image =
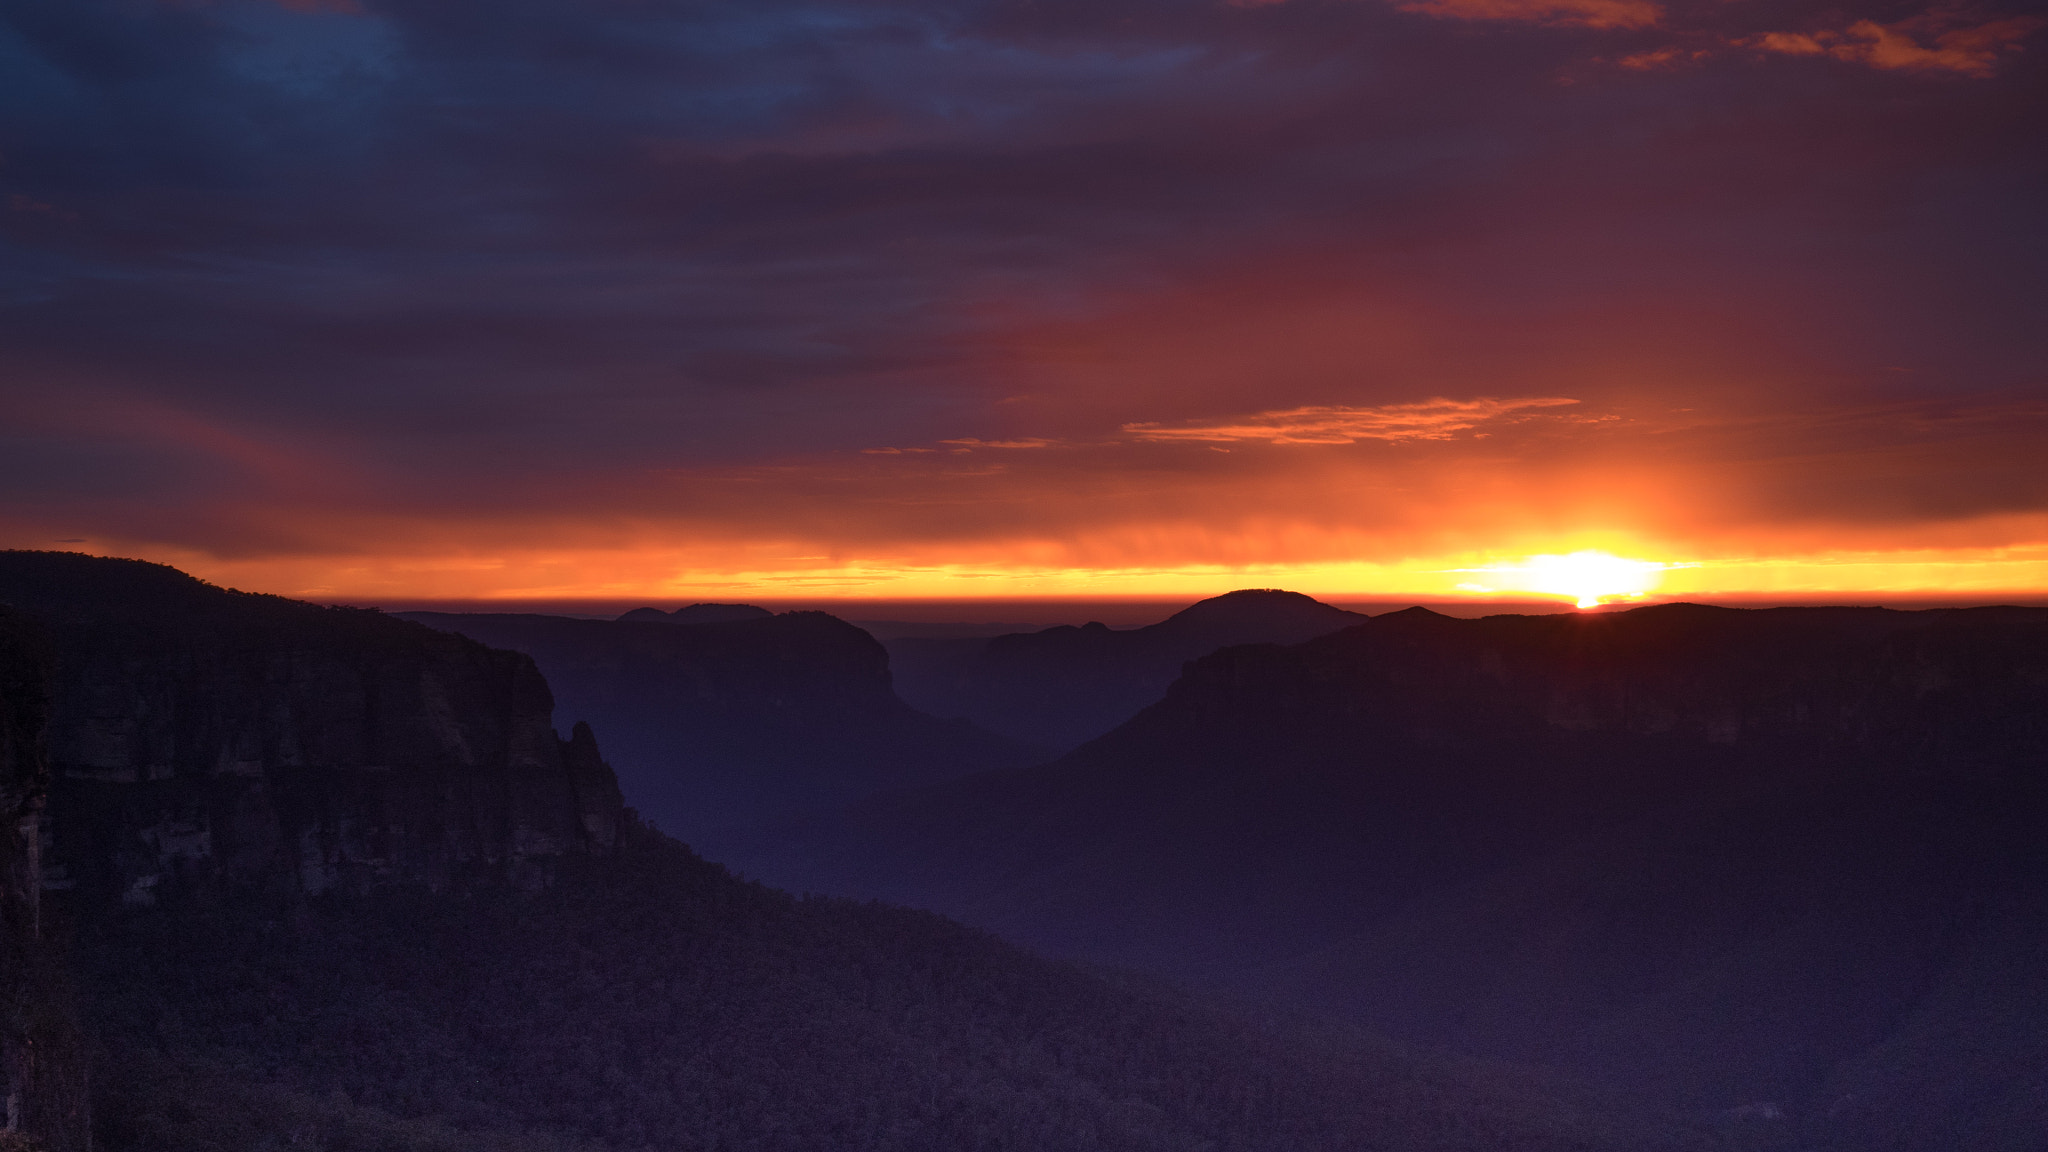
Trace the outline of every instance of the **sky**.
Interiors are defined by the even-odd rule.
[[[236,587],[323,599],[1172,596],[1259,585],[1347,595],[1560,593],[1557,557],[1589,554],[1617,591],[1680,595],[2048,594],[2048,11],[2012,2],[1709,0],[0,0],[0,545],[148,557]]]

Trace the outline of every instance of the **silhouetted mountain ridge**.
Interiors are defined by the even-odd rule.
[[[692,625],[724,623],[767,618],[775,615],[771,611],[753,605],[737,604],[697,603],[666,612],[657,608],[645,607],[631,610],[617,617],[619,621]]]
[[[1187,661],[1229,645],[1259,642],[1292,644],[1363,622],[1367,617],[1320,603],[1302,594],[1272,589],[1240,590],[1200,601],[1163,621],[1137,629],[1113,630],[1097,622],[977,640],[902,639],[889,645],[898,665],[898,685],[905,698],[935,714],[963,716],[995,731],[1068,749],[1102,734],[1159,698]]]

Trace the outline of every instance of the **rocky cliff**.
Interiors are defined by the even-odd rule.
[[[90,1146],[86,1096],[86,1062],[58,958],[41,933],[41,820],[50,780],[45,744],[49,705],[50,653],[40,630],[19,614],[0,607],[0,1131],[32,1140],[50,1152],[85,1152]]]
[[[553,857],[608,852],[618,835],[622,801],[587,726],[561,741],[552,729],[552,695],[530,659],[377,614],[221,590],[160,565],[58,553],[0,552],[0,601],[38,620],[56,651],[47,742],[52,776],[43,888],[77,890],[81,899],[151,904],[164,884],[240,882],[310,891],[398,882],[443,886],[465,874],[534,878]]]

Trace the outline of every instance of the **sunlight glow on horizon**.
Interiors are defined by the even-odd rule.
[[[1439,601],[1562,598],[1577,604],[1727,597],[1869,602],[1874,598],[1966,597],[1991,602],[2048,600],[2048,543],[2016,547],[1823,552],[1775,556],[1699,556],[1678,563],[1633,558],[1670,552],[1652,542],[1578,540],[1563,548],[1357,561],[1079,565],[1007,561],[999,552],[971,562],[926,562],[919,556],[838,557],[827,561],[791,549],[776,556],[708,555],[695,549],[668,546],[398,555],[224,557],[146,547],[88,546],[78,550],[164,562],[222,586],[331,603],[377,604],[409,601],[632,600],[687,603],[693,600],[882,599],[967,600],[1089,598],[1200,598],[1245,587],[1281,587],[1319,597],[1408,598]]]
[[[1570,596],[1579,609],[1593,608],[1614,600],[1639,600],[1659,587],[1664,570],[1688,566],[1622,558],[1600,550],[1586,549],[1562,555],[1548,554],[1529,556],[1518,564],[1499,565],[1467,570],[1489,576],[1488,583],[1463,583],[1459,589],[1478,593],[1527,592]]]

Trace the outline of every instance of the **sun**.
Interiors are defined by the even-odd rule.
[[[1595,550],[1584,550],[1562,555],[1534,555],[1518,563],[1479,569],[1493,577],[1486,591],[1532,592],[1572,597],[1579,608],[1593,608],[1610,601],[1640,598],[1655,588],[1669,565],[1657,562],[1625,558]]]

